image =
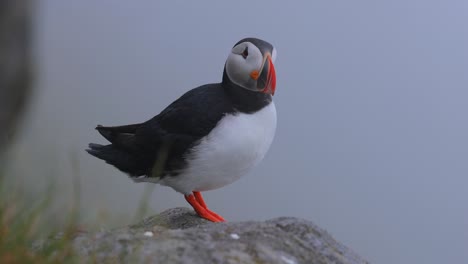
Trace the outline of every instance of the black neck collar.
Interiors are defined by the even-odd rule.
[[[241,112],[248,113],[254,113],[268,105],[272,102],[272,96],[261,92],[257,92],[246,89],[232,82],[227,75],[225,68],[223,74],[222,86],[228,96],[233,104],[234,108]]]

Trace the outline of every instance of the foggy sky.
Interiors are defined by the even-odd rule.
[[[171,1],[72,1],[44,0],[37,3],[35,59],[38,67],[35,98],[15,154],[21,159],[14,170],[28,176],[34,185],[54,173],[60,175],[62,181],[69,182],[72,159],[77,156],[83,194],[83,206],[90,216],[102,210],[112,215],[130,215],[134,213],[146,185],[134,183],[116,169],[86,154],[84,150],[89,142],[105,143],[94,129],[96,124],[119,125],[144,121],[155,115],[186,91],[202,84],[220,81],[225,60],[233,44],[242,38],[252,36],[267,40],[279,50],[276,62],[277,88],[274,98],[278,114],[278,127],[272,147],[262,163],[238,182],[221,189],[205,193],[205,199],[211,208],[230,221],[267,219],[280,216],[292,216],[310,219],[373,263],[460,263],[467,260],[468,220],[468,121],[468,2],[464,1],[281,1],[217,1],[193,2]],[[176,206],[187,206],[182,195],[166,187],[156,186],[151,198],[152,213]],[[122,217],[108,222],[126,224],[129,218]]]

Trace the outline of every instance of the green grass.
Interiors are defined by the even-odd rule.
[[[58,181],[51,178],[47,187],[39,192],[33,192],[28,189],[12,175],[5,175],[0,169],[0,264],[19,263],[80,263],[79,258],[73,248],[73,238],[79,233],[80,207],[80,189],[79,168],[76,159],[72,159],[73,198],[71,204],[66,209],[54,210],[54,201],[61,201],[66,198],[59,196],[58,187],[53,184]],[[148,202],[154,187],[149,185],[144,192],[134,216],[134,221],[140,221],[148,212]]]
[[[75,233],[78,216],[78,203],[79,199],[75,199],[75,201],[69,212],[66,212],[67,222],[64,228],[57,224],[47,211],[50,210],[51,203],[55,197],[55,186],[51,185],[44,192],[39,195],[33,195],[20,188],[21,184],[8,182],[0,174],[0,263],[4,264],[13,263],[73,263],[77,261],[73,251],[72,240]],[[74,191],[76,196],[79,198],[79,184]],[[55,239],[44,239],[53,235]],[[38,243],[42,240],[47,243]]]

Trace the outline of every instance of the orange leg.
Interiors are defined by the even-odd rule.
[[[193,195],[185,195],[185,198],[187,201],[193,208],[196,211],[199,216],[210,221],[215,222],[223,222],[225,221],[222,217],[208,209],[202,197],[200,192],[193,192]]]
[[[220,221],[225,222],[225,219],[216,213],[208,209],[206,204],[200,192],[194,191],[193,193],[195,197],[195,198],[199,203],[203,207],[211,214],[220,220]]]
[[[207,206],[200,192],[194,191],[193,194],[194,195],[196,200],[198,201],[200,205],[206,209],[207,209]]]

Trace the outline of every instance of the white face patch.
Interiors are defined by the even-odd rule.
[[[250,75],[253,70],[260,71],[262,66],[263,61],[263,57],[261,52],[255,45],[250,42],[244,42],[235,46],[232,50],[227,59],[226,64],[226,72],[230,80],[234,83],[244,88],[251,90],[256,90],[256,81],[252,79]],[[244,59],[243,54],[246,49],[248,54]]]
[[[272,61],[274,64],[277,56],[277,53],[276,48],[273,48],[272,55],[271,54],[272,60]]]

